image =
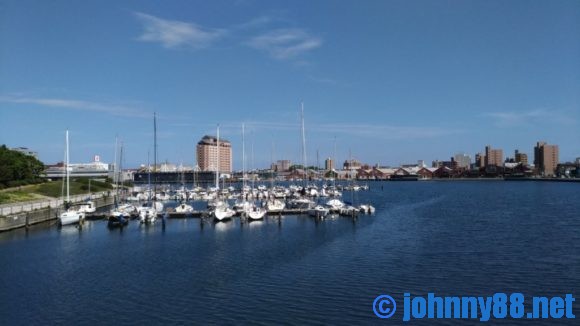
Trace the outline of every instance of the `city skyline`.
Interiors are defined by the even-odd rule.
[[[168,7],[129,0],[121,6],[114,2],[88,3],[25,1],[7,1],[3,6],[0,55],[0,142],[10,147],[29,147],[47,165],[63,160],[65,128],[71,130],[71,161],[88,162],[96,153],[106,162],[112,162],[116,136],[123,140],[127,167],[143,165],[153,148],[153,111],[158,113],[158,160],[191,165],[196,159],[195,145],[202,135],[212,135],[219,123],[224,137],[232,141],[233,170],[241,169],[241,124],[245,121],[247,166],[268,167],[272,161],[287,159],[300,163],[300,101],[304,101],[308,165],[316,165],[317,150],[321,167],[327,157],[334,157],[337,165],[352,156],[366,163],[395,166],[418,161],[447,160],[461,151],[473,157],[488,145],[503,150],[504,156],[512,156],[515,149],[532,157],[536,141],[559,145],[560,162],[571,161],[580,156],[578,117],[580,111],[577,90],[580,85],[580,41],[572,31],[577,29],[580,18],[580,3],[572,1],[546,2],[509,1],[462,2],[396,1],[375,3],[335,2],[174,2]],[[254,158],[250,158],[250,146],[254,147]]]

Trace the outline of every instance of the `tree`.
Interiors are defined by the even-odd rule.
[[[23,185],[33,183],[37,183],[42,181],[40,177],[44,170],[44,164],[34,157],[7,148],[5,144],[0,147],[0,188]]]

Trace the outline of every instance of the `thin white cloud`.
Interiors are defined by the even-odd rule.
[[[319,38],[311,35],[302,29],[295,28],[293,29],[277,29],[252,38],[248,44],[252,47],[266,52],[274,58],[280,60],[284,60],[296,57],[322,46],[322,40]]]
[[[512,111],[500,112],[492,112],[484,113],[480,116],[490,118],[494,121],[494,125],[498,127],[507,127],[528,126],[540,123],[548,123],[566,125],[574,124],[575,120],[574,118],[562,111],[549,111],[541,109],[534,110],[516,112]]]
[[[139,118],[147,118],[152,117],[150,113],[145,112],[141,109],[121,105],[111,104],[106,104],[80,100],[52,98],[37,98],[14,96],[0,96],[0,103],[10,103],[28,105],[33,105],[42,107],[66,109],[80,111],[90,111],[104,113],[116,116]]]
[[[144,42],[150,42],[159,43],[164,47],[169,49],[173,48],[186,47],[194,49],[199,49],[206,48],[226,33],[224,29],[210,29],[202,27],[193,23],[180,21],[163,19],[144,13],[136,12],[135,15],[143,24],[143,32],[137,39]]]

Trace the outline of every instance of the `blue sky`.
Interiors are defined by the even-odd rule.
[[[266,166],[272,158],[300,161],[300,101],[304,101],[308,163],[315,164],[318,150],[321,163],[335,152],[339,162],[351,156],[370,164],[395,165],[419,160],[445,160],[459,151],[473,155],[489,144],[512,157],[514,148],[533,156],[533,146],[538,139],[559,145],[562,162],[580,156],[580,1],[572,1],[98,1],[3,1],[0,7],[0,144],[28,147],[39,152],[40,159],[49,164],[63,159],[65,128],[71,129],[71,161],[88,162],[97,153],[106,161],[112,161],[116,134],[124,142],[127,166],[144,163],[153,146],[153,111],[158,113],[158,159],[191,165],[195,159],[195,144],[205,134],[214,134],[219,122],[222,135],[234,143],[235,168],[241,168],[241,123],[246,122],[246,147],[249,167],[253,143],[255,168]]]

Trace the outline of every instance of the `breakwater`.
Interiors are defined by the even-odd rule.
[[[33,206],[31,210],[19,209],[14,209],[12,213],[7,208],[6,211],[10,213],[6,215],[0,215],[0,232],[7,231],[28,226],[47,221],[56,220],[63,211],[64,207],[62,200],[57,200],[51,205],[45,206],[41,205]],[[100,208],[112,205],[114,202],[114,195],[104,195],[100,197],[92,199],[97,209]]]

